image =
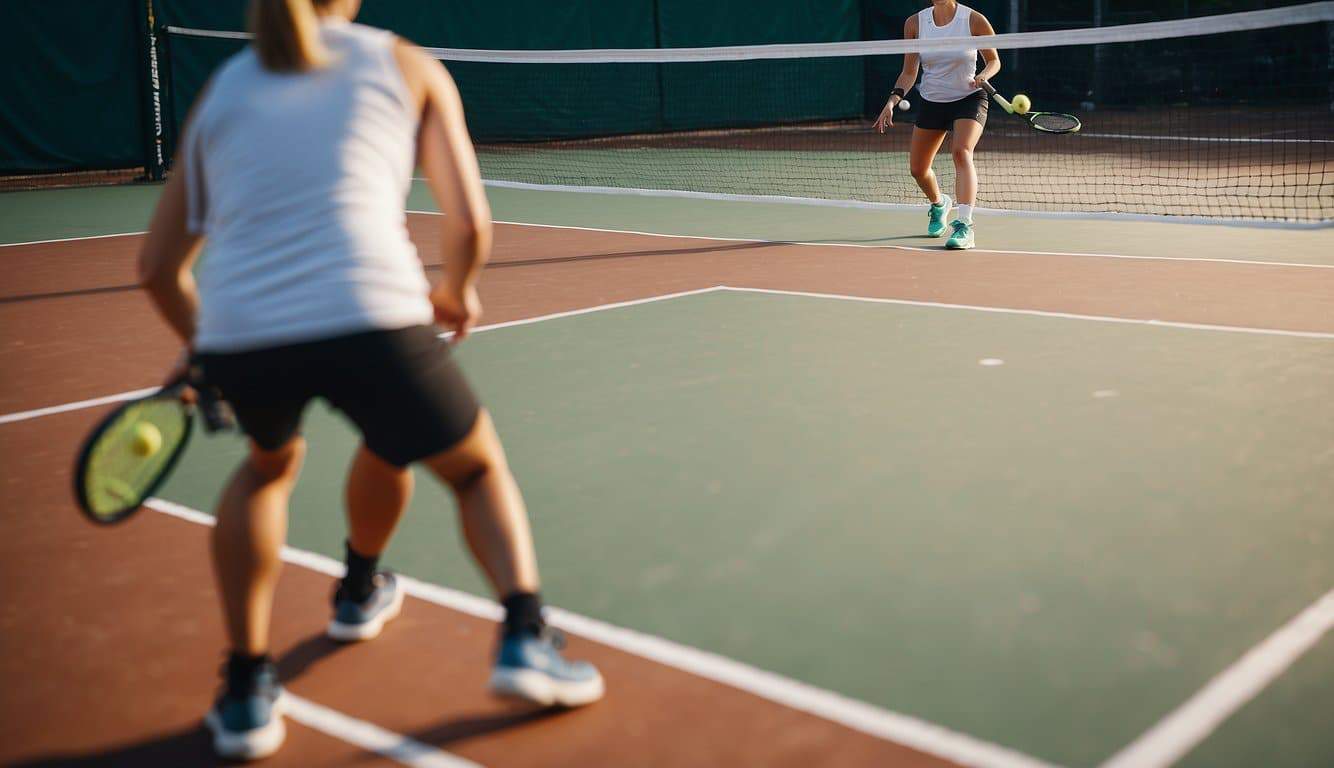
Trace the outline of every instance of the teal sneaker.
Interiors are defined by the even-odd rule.
[[[971,249],[975,247],[973,228],[972,224],[958,220],[951,222],[952,234],[947,241],[945,248],[953,250],[958,250]]]
[[[380,572],[373,577],[372,588],[368,594],[353,594],[350,587],[342,581],[334,596],[334,616],[327,628],[329,638],[342,642],[356,642],[372,639],[379,635],[385,624],[397,616],[401,610],[404,598],[403,591],[394,573]]]
[[[566,660],[560,653],[564,636],[545,626],[540,633],[524,632],[506,633],[502,635],[490,681],[490,688],[497,695],[521,700],[542,706],[576,707],[592,703],[604,695],[604,681],[597,668],[587,662]]]
[[[930,237],[940,237],[945,233],[946,229],[945,219],[950,209],[953,200],[946,195],[942,195],[941,203],[930,205],[928,211],[928,222],[927,235]]]
[[[224,691],[206,717],[204,722],[212,733],[214,749],[219,756],[235,760],[254,760],[266,757],[277,751],[285,739],[285,728],[283,720],[283,687],[279,684],[275,665],[268,659],[256,666],[242,667],[234,659],[229,661],[225,671]]]

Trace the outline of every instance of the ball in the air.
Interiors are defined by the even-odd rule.
[[[1031,101],[1025,94],[1018,94],[1013,99],[1011,103],[1016,113],[1023,115],[1028,113],[1031,107]]]
[[[910,109],[911,105],[909,101],[903,98],[898,104],[897,108],[902,111]]]
[[[162,435],[157,427],[148,423],[136,424],[133,433],[131,447],[136,456],[147,457],[154,455],[162,447]]]

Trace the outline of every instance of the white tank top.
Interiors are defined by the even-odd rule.
[[[977,49],[961,51],[921,52],[922,78],[917,90],[925,100],[938,103],[958,101],[980,90],[968,84],[977,73]],[[918,13],[918,39],[945,38],[972,37],[970,21],[973,10],[959,3],[952,21],[944,26],[937,26],[934,21],[933,8],[928,7]]]
[[[188,226],[207,237],[197,276],[201,301],[195,345],[200,351],[231,352],[320,339],[367,330],[400,328],[433,322],[428,283],[406,228],[405,205],[414,167],[418,116],[394,56],[395,39],[390,33],[340,21],[323,21],[320,32],[332,58],[328,66],[307,73],[279,74],[264,69],[251,48],[231,58],[217,73],[198,107],[182,146],[188,185]]]

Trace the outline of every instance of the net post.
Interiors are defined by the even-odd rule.
[[[135,0],[140,30],[136,37],[139,42],[142,75],[140,91],[141,108],[145,122],[144,138],[145,150],[145,177],[156,182],[165,178],[167,166],[162,84],[160,77],[157,33],[154,0]]]

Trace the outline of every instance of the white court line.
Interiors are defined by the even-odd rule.
[[[726,291],[765,294],[883,304],[963,310],[1001,314],[1022,315],[1112,323],[1128,324],[1198,330],[1317,339],[1334,339],[1334,332],[1301,331],[1207,324],[1069,313],[1051,311],[958,304],[912,300],[772,289],[728,286],[721,289]]]
[[[721,286],[709,287],[605,304],[480,326],[471,330],[476,333],[524,325],[661,301],[722,290]],[[0,425],[135,399],[156,392],[158,387],[149,387],[87,400],[0,415]],[[443,338],[449,338],[453,332],[439,334]]]
[[[146,231],[138,231],[134,232],[116,233],[98,235],[57,238],[44,240],[8,243],[0,243],[0,248],[65,242],[85,240],[109,238],[133,236],[146,234]]]
[[[890,244],[781,240],[771,240],[764,238],[747,238],[655,232],[570,225],[562,225],[500,220],[493,223],[515,226],[637,235],[652,237],[690,239],[724,242],[745,242],[783,244],[816,247],[824,247],[901,250],[916,252],[939,252],[936,248]],[[1133,260],[1219,263],[1296,268],[1334,269],[1334,264],[1321,264],[1204,257],[1197,258],[1136,255],[1087,252],[1061,252],[989,249],[983,247],[982,252],[1021,256],[1060,256]],[[55,243],[88,239],[143,235],[147,232],[129,232],[117,234],[1,244],[0,247]],[[408,209],[405,213],[435,216],[443,215],[437,211]],[[1008,215],[1007,211],[993,211],[999,216]],[[923,206],[910,206],[915,209]]]
[[[547,608],[552,625],[580,637],[701,677],[876,737],[973,768],[1054,768],[1051,763],[906,715],[897,713],[709,652],[614,625],[557,608]],[[442,586],[427,583],[399,575],[406,593],[427,602],[489,621],[499,621],[503,610],[494,602]],[[284,561],[337,578],[343,576],[345,566],[334,558],[285,546],[282,551]],[[201,525],[214,525],[212,516],[173,502],[153,498],[145,506],[169,515]]]
[[[709,287],[611,303],[502,322],[473,328],[472,333],[526,325],[609,310],[634,306],[724,290],[722,285]],[[448,337],[453,333],[443,333],[441,337]]]
[[[1175,763],[1202,742],[1233,714],[1265,689],[1317,643],[1334,625],[1334,588],[1216,676],[1202,689],[1133,742],[1102,764],[1101,768],[1165,768]]]
[[[440,750],[432,746],[328,708],[288,692],[284,696],[285,713],[291,719],[327,735],[412,768],[482,768],[479,764]]]
[[[0,424],[15,422],[108,404],[120,402],[146,396],[158,390],[160,387],[150,387],[111,395],[107,396],[15,413],[0,415]]]

